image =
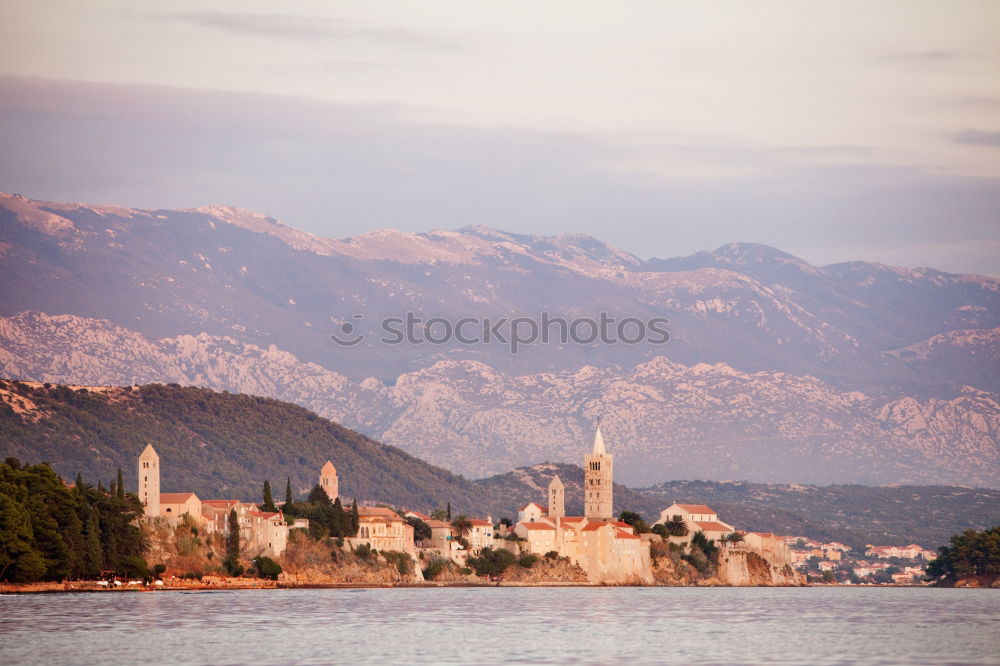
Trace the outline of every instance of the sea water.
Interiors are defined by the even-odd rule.
[[[0,595],[0,664],[576,664],[1000,664],[1000,590],[905,588],[428,588],[273,590]]]

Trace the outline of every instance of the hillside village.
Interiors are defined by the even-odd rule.
[[[613,516],[613,459],[598,425],[591,450],[584,455],[585,483],[583,516],[566,516],[565,486],[557,476],[549,484],[545,504],[531,502],[521,507],[515,520],[450,515],[450,509],[429,514],[413,509],[398,511],[388,507],[353,504],[349,513],[344,507],[337,470],[331,460],[322,466],[309,501],[331,505],[352,524],[339,542],[351,552],[380,553],[391,559],[409,559],[398,567],[420,581],[425,571],[453,570],[474,580],[475,573],[502,581],[504,568],[494,563],[518,561],[522,568],[529,568],[536,562],[561,563],[575,582],[595,584],[655,584],[669,580],[680,583],[689,579],[664,574],[665,561],[674,563],[674,570],[709,571],[712,557],[729,564],[753,556],[758,576],[743,581],[738,573],[720,576],[721,584],[801,584],[801,578],[792,571],[793,552],[782,538],[769,534],[740,531],[725,522],[707,505],[675,504],[664,509],[651,526],[629,511]],[[230,499],[200,499],[195,492],[161,492],[161,460],[152,445],[148,445],[138,459],[139,497],[147,524],[185,527],[211,535],[227,536],[237,526],[241,557],[249,562],[265,556],[280,561],[290,547],[302,540],[296,533],[322,537],[323,530],[310,525],[309,519],[288,514],[287,501],[274,503],[268,495],[264,501],[272,507]],[[189,573],[172,570],[168,562],[166,568],[173,576]],[[282,573],[283,579],[294,580],[294,574]]]
[[[613,461],[598,425],[591,450],[584,455],[584,515],[566,516],[565,486],[557,475],[549,483],[544,503],[530,502],[520,507],[515,519],[450,515],[450,508],[429,513],[418,510],[354,504],[349,513],[344,507],[337,470],[331,460],[321,466],[311,501],[317,494],[353,523],[341,541],[350,552],[374,553],[410,561],[398,567],[419,582],[427,571],[452,570],[472,581],[482,571],[490,580],[503,581],[502,571],[492,565],[500,551],[507,551],[504,562],[561,562],[574,571],[575,582],[597,584],[647,584],[692,582],[696,577],[677,575],[677,568],[709,572],[713,557],[718,564],[754,557],[758,574],[749,578],[740,571],[721,576],[726,567],[717,567],[713,582],[723,584],[879,583],[920,584],[934,553],[919,546],[869,546],[862,551],[838,542],[823,543],[797,536],[745,531],[723,521],[713,508],[703,504],[674,503],[663,509],[650,526],[629,510],[613,516]],[[280,560],[299,534],[323,535],[323,529],[310,529],[310,519],[285,512],[288,499],[265,506],[233,499],[200,499],[195,492],[161,492],[161,463],[155,448],[148,444],[138,459],[139,484],[138,495],[148,524],[187,525],[208,535],[229,536],[232,524],[238,525],[241,556],[250,562],[262,557]],[[661,559],[674,562],[673,575],[663,575]],[[283,580],[295,581],[295,574],[282,573]]]

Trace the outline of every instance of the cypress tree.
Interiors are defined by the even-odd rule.
[[[103,568],[103,554],[101,544],[101,534],[97,511],[93,509],[88,509],[89,517],[86,525],[85,544],[85,552],[83,568],[86,576],[96,578],[100,573]]]
[[[243,566],[239,563],[240,541],[240,533],[238,519],[235,509],[231,509],[228,518],[227,555],[224,561],[224,565],[231,576],[241,576],[244,570]]]
[[[346,536],[349,528],[350,519],[345,513],[339,497],[337,497],[333,503],[330,530],[332,536],[339,537]]]
[[[270,485],[268,480],[265,480],[263,487],[263,503],[260,509],[265,512],[276,512],[276,508],[273,499]]]
[[[290,482],[290,478],[289,476],[286,483],[285,502],[286,507],[293,505],[292,488]]]
[[[83,480],[82,473],[78,472],[75,482],[75,487],[79,492],[83,492]]]
[[[446,511],[447,521],[451,521],[452,520],[452,516],[450,502],[448,502]]]
[[[228,518],[227,554],[231,558],[238,558],[240,550],[240,532],[237,514],[235,509],[231,509]]]
[[[117,471],[117,477],[116,496],[120,499],[124,499],[124,492],[123,473],[121,468],[119,467]]]
[[[350,518],[351,536],[356,536],[359,529],[359,513],[356,499],[354,499],[352,503]]]
[[[105,489],[103,485],[103,482],[99,480],[97,489],[100,494],[103,495],[106,493]]]

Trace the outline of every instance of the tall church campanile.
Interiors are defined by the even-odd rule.
[[[339,482],[336,470],[332,462],[328,460],[321,469],[320,480],[320,485],[328,496],[331,502],[335,502],[339,494]]]
[[[159,457],[152,445],[148,444],[140,456],[138,462],[138,495],[144,507],[144,515],[155,517],[160,515],[160,480]]]
[[[602,434],[598,424],[595,436],[592,452],[584,456],[584,468],[585,472],[584,491],[585,517],[591,521],[610,521],[613,517],[613,457],[606,451]]]

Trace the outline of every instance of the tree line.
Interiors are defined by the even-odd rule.
[[[88,484],[78,475],[75,485],[67,486],[48,464],[23,465],[17,458],[7,458],[0,466],[0,580],[7,582],[55,581],[69,579],[94,579],[106,574],[133,577],[148,577],[147,565],[143,556],[148,548],[148,540],[134,522],[144,509],[136,495],[124,492],[120,469],[117,480],[106,490],[100,481],[97,487]]]

